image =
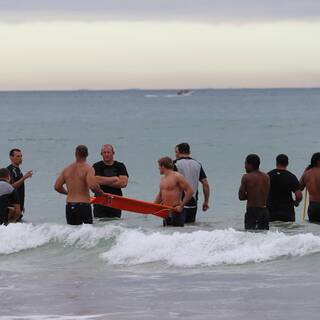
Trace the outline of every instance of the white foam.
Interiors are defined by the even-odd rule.
[[[241,232],[230,229],[229,230],[197,231],[190,233],[178,233],[168,234],[159,232],[146,234],[138,230],[127,230],[120,234],[116,241],[115,245],[108,251],[102,254],[101,257],[110,264],[133,265],[156,262],[160,262],[165,263],[171,266],[181,267],[212,266],[227,264],[233,265],[237,264],[254,263],[268,261],[283,257],[302,256],[320,252],[320,237],[310,233],[306,234],[288,235],[278,232],[259,233]]]
[[[76,246],[82,248],[91,248],[97,245],[100,240],[104,239],[109,239],[114,236],[122,230],[122,228],[118,226],[111,226],[111,225],[100,227],[95,227],[91,225],[73,226],[53,224],[49,224],[36,225],[25,223],[11,224],[7,226],[0,226],[0,254],[8,254],[17,252],[28,249],[36,248],[47,244],[51,242],[58,242],[63,244],[61,245]]]

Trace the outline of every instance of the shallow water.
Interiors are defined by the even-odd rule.
[[[300,318],[318,319],[319,303],[319,266],[320,238],[319,226],[300,221],[302,207],[297,210],[296,224],[273,223],[270,232],[252,233],[243,232],[243,216],[246,204],[237,201],[237,192],[243,169],[244,158],[248,153],[255,152],[262,156],[262,169],[266,171],[273,169],[275,155],[286,152],[291,160],[290,169],[300,177],[313,152],[319,151],[318,129],[320,89],[303,89],[298,90],[202,90],[189,97],[177,97],[171,91],[69,92],[0,93],[1,126],[0,153],[1,167],[8,164],[7,152],[14,147],[22,148],[24,156],[23,171],[34,169],[34,175],[26,184],[27,191],[25,223],[0,228],[0,319],[177,319],[269,319]],[[202,162],[214,192],[209,213],[199,212],[197,224],[182,229],[172,228],[164,229],[160,219],[126,212],[121,220],[95,221],[93,226],[72,227],[65,224],[64,211],[64,197],[53,192],[53,183],[60,170],[73,159],[74,146],[81,143],[89,145],[90,163],[100,160],[99,150],[102,143],[113,143],[116,149],[116,158],[127,165],[130,177],[125,195],[151,201],[158,190],[159,175],[156,160],[163,155],[174,156],[174,146],[181,141],[190,141],[193,156]]]

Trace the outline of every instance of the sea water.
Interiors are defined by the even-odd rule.
[[[8,150],[18,147],[23,151],[22,171],[33,170],[33,177],[26,181],[26,210],[24,223],[0,227],[0,319],[314,319],[318,319],[320,283],[320,227],[301,220],[302,204],[297,210],[295,223],[272,223],[269,232],[243,232],[245,204],[237,200],[237,193],[244,168],[244,159],[248,153],[258,153],[262,158],[261,169],[267,172],[275,167],[275,156],[280,153],[288,154],[290,161],[289,169],[300,177],[314,152],[319,151],[320,89],[272,89],[266,90],[199,90],[189,96],[177,96],[174,91],[145,91],[141,90],[119,91],[27,92],[0,92],[0,167],[8,166]],[[163,228],[160,218],[124,212],[122,220],[101,221],[95,220],[93,225],[66,226],[64,213],[65,197],[53,191],[54,181],[61,170],[74,159],[74,148],[79,144],[86,144],[89,149],[89,163],[99,162],[101,145],[107,143],[114,144],[116,160],[126,163],[130,178],[124,195],[145,200],[153,200],[158,191],[159,179],[157,160],[164,155],[174,157],[174,146],[181,142],[190,142],[192,156],[201,162],[210,182],[212,193],[208,212],[199,211],[196,224],[180,228]],[[199,208],[203,200],[200,187]]]

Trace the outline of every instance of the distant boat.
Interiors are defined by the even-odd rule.
[[[190,90],[179,90],[177,93],[178,96],[189,96],[194,94],[194,91]]]

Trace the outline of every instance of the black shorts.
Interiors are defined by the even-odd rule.
[[[94,205],[94,211],[93,209],[94,217],[97,218],[121,218],[121,210],[112,208],[110,207],[98,205]]]
[[[175,213],[170,213],[169,217],[164,219],[163,220],[163,226],[171,226],[184,227],[186,213],[185,208],[181,213],[173,212]]]
[[[248,230],[269,230],[269,213],[267,208],[251,207],[252,208],[247,208],[247,211],[245,215],[245,229]]]
[[[269,220],[270,222],[274,221],[293,222],[295,221],[295,213],[294,209],[286,208],[288,209],[282,208],[284,209],[273,209],[269,208],[269,216],[270,216]]]
[[[311,222],[315,222],[319,223],[320,221],[320,202],[314,202],[310,201],[308,209],[308,213],[309,221]]]
[[[92,224],[93,222],[91,206],[89,203],[67,203],[66,206],[66,219],[68,224],[73,225],[88,224]]]
[[[196,219],[197,207],[197,206],[193,207],[184,207],[185,215],[185,223],[194,223]]]
[[[8,223],[9,215],[9,209],[7,208],[5,208],[1,214],[0,212],[0,225],[4,224],[5,225],[9,224]]]

